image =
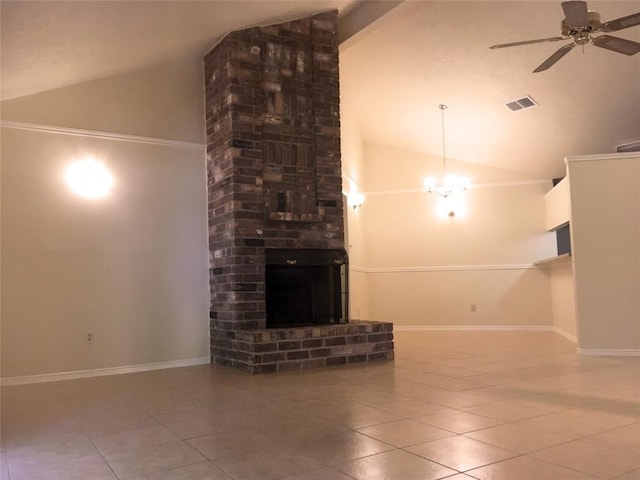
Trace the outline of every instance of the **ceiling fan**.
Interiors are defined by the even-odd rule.
[[[489,49],[495,49],[546,42],[553,42],[572,39],[572,42],[561,47],[532,72],[536,73],[547,70],[557,62],[571,50],[578,45],[582,46],[590,42],[596,46],[627,55],[633,55],[640,52],[640,43],[606,34],[595,36],[591,35],[598,32],[612,32],[628,28],[633,26],[640,25],[640,12],[602,23],[598,12],[589,11],[585,1],[566,1],[561,3],[565,16],[561,23],[561,36],[494,45]]]

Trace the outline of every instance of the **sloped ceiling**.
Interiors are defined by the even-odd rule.
[[[640,54],[629,57],[589,45],[575,49],[549,70],[534,74],[533,70],[565,42],[546,43],[489,51],[489,45],[515,41],[558,36],[563,13],[559,2],[539,1],[492,2],[488,1],[435,1],[431,2],[405,2],[393,10],[372,31],[342,53],[342,95],[356,113],[358,126],[364,138],[376,143],[438,155],[442,153],[442,131],[439,104],[446,104],[447,155],[452,158],[525,172],[535,177],[549,178],[564,175],[564,156],[613,152],[616,145],[640,139]],[[589,8],[601,12],[604,21],[640,11],[639,1],[603,2],[589,1]],[[504,103],[530,94],[539,105],[531,109],[511,112]],[[621,37],[640,41],[640,26],[614,33]]]
[[[341,46],[342,102],[355,116],[364,141],[435,155],[443,153],[439,103],[449,105],[446,115],[447,155],[452,158],[522,172],[538,179],[562,175],[564,156],[612,152],[618,144],[640,139],[640,54],[630,57],[588,45],[581,49],[577,48],[546,72],[535,74],[531,71],[562,44],[549,43],[499,50],[488,50],[492,44],[558,35],[562,12],[559,1],[405,1]],[[172,58],[202,55],[227,32],[254,25],[275,23],[337,7],[343,20],[356,9],[364,9],[384,2],[326,0],[256,1],[1,1],[1,46],[2,99],[9,99],[131,71]],[[614,1],[590,1],[588,6],[608,20],[640,11],[640,0]],[[512,114],[503,103],[530,94],[539,106]],[[620,36],[640,42],[640,26],[615,33]]]
[[[226,34],[232,31],[253,26],[272,24],[332,9],[346,12],[356,4],[356,0],[231,0],[227,1],[215,0],[125,0],[121,1],[51,0],[40,1],[2,0],[0,4],[1,22],[2,100],[79,83],[129,71],[191,54],[202,56]]]

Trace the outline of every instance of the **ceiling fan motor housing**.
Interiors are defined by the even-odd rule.
[[[602,26],[601,17],[599,13],[594,11],[588,11],[588,25],[569,25],[566,19],[563,19],[561,23],[561,32],[563,36],[572,36],[579,33],[584,32],[593,32],[598,30]]]

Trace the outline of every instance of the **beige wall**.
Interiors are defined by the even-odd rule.
[[[552,309],[553,323],[558,332],[567,338],[575,342],[577,341],[577,332],[575,308],[575,299],[572,260],[569,256],[555,263],[550,264],[543,269],[548,272],[549,277]]]
[[[368,274],[370,318],[374,320],[392,320],[399,326],[465,325],[470,326],[505,325],[526,326],[551,326],[551,301],[548,275],[532,266],[533,262],[555,255],[555,236],[545,231],[545,211],[543,198],[551,182],[527,181],[514,173],[458,162],[459,172],[472,176],[475,187],[463,194],[467,207],[467,215],[453,218],[440,218],[436,213],[438,197],[424,192],[421,187],[422,178],[429,174],[438,174],[439,159],[373,145],[366,143],[364,151],[366,170],[367,200],[363,208],[366,255],[364,269]],[[471,311],[471,304],[476,305],[476,312]]]
[[[356,209],[348,205],[345,209],[346,216],[345,221],[347,227],[345,237],[350,264],[349,277],[349,318],[354,319],[369,319],[369,299],[368,276],[365,272],[361,271],[361,267],[366,264],[365,256],[364,217],[364,208],[360,207]],[[347,195],[351,193],[365,193],[364,176],[364,168],[363,143],[348,102],[342,101],[341,106],[341,155],[343,175],[343,192]]]
[[[198,57],[188,57],[132,72],[2,102],[2,119],[7,120],[123,134],[143,136],[200,143],[204,142],[204,92],[202,59]]]
[[[575,277],[576,310],[578,325],[578,341],[580,349],[585,353],[602,351],[631,350],[637,353],[640,349],[640,241],[640,154],[613,154],[608,156],[577,157],[568,159],[567,165],[570,182],[572,216],[571,227],[573,261]]]
[[[475,327],[498,326],[551,326],[551,318],[548,278],[536,268],[526,269],[507,269],[428,271],[373,273],[369,276],[372,320],[392,320],[396,326],[460,326]],[[471,304],[476,304],[476,311],[472,311]]]
[[[197,146],[173,146],[3,127],[2,136],[2,378],[202,358],[208,356],[208,264],[204,148]],[[199,65],[181,74],[170,73],[185,66],[184,60],[173,64],[2,103],[3,122],[18,121],[190,141],[202,139],[202,82]],[[71,160],[89,154],[104,162],[113,173],[117,182],[110,196],[100,200],[84,200],[68,191],[61,174]],[[87,331],[94,332],[94,344],[84,343]]]
[[[206,199],[203,151],[183,145],[164,145],[10,128],[2,128],[2,377],[6,377],[173,361],[208,356],[208,313]],[[549,187],[512,172],[452,160],[451,167],[472,177],[475,185],[497,183],[468,191],[469,216],[444,221],[434,216],[434,198],[421,191],[423,176],[439,172],[440,158],[363,144],[348,108],[358,108],[344,101],[342,113],[342,156],[346,191],[370,192],[362,209],[348,208],[351,306],[351,318],[393,320],[397,325],[454,324],[481,325],[549,325],[551,304],[547,277],[529,266],[533,261],[553,255],[553,238],[544,233],[543,194]],[[204,141],[201,60],[189,58],[93,82],[2,102],[3,121],[41,124],[189,142]],[[61,180],[62,169],[71,159],[89,153],[103,160],[116,175],[117,184],[111,196],[101,201],[83,201],[71,194]],[[96,336],[93,344],[84,343],[89,329]],[[470,312],[470,303],[477,304],[477,313]]]

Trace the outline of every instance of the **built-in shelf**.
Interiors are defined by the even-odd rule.
[[[571,253],[564,253],[553,257],[534,262],[534,266],[543,267],[552,266],[559,263],[566,261],[571,257]]]

